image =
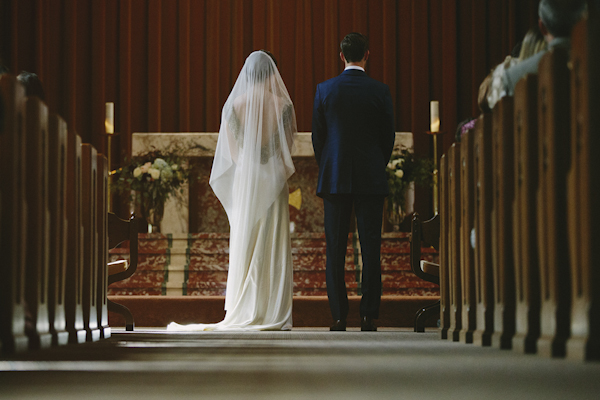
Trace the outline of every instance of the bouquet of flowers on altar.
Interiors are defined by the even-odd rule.
[[[390,193],[388,200],[388,208],[390,212],[395,212],[394,208],[394,204],[405,210],[406,193],[412,181],[417,185],[430,187],[433,183],[434,163],[432,159],[416,157],[413,152],[406,147],[402,147],[398,153],[393,155],[388,164],[386,170],[388,177],[388,182]]]
[[[177,149],[165,150],[154,150],[129,159],[125,159],[124,166],[110,173],[114,177],[111,183],[111,192],[121,195],[127,194],[129,201],[133,202],[147,220],[152,212],[162,215],[164,204],[169,197],[183,194],[183,185],[189,178],[190,173],[188,166],[187,159],[178,155]]]

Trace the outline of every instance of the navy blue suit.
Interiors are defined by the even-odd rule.
[[[333,320],[347,320],[348,302],[344,276],[344,267],[350,219],[353,205],[355,210],[363,261],[361,317],[378,318],[381,289],[381,276],[380,255],[383,202],[389,191],[385,169],[392,153],[395,137],[392,100],[388,86],[371,78],[362,70],[348,69],[338,76],[317,85],[313,111],[312,136],[314,150],[319,169],[317,195],[323,198],[325,215],[325,229],[327,245],[327,289]]]

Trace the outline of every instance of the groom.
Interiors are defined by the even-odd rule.
[[[344,73],[317,85],[314,103],[312,126],[312,138],[315,155],[319,168],[317,195],[323,198],[326,241],[326,278],[328,298],[333,319],[332,331],[345,331],[348,308],[344,266],[351,213],[354,206],[363,260],[362,283],[362,298],[360,306],[361,331],[377,331],[373,320],[378,318],[381,293],[381,273],[380,256],[381,232],[384,198],[389,193],[385,169],[392,153],[395,137],[392,100],[388,86],[369,77],[364,71],[369,55],[368,38],[359,33],[350,33],[342,40],[340,58],[345,64]]]

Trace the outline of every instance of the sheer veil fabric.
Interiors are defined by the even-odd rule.
[[[226,211],[230,225],[230,241],[229,264],[225,305],[226,315],[224,320],[216,324],[202,324],[182,325],[170,323],[167,330],[269,330],[292,329],[292,261],[289,226],[288,191],[287,180],[295,171],[291,156],[295,135],[297,131],[293,104],[273,59],[266,52],[256,51],[249,55],[223,108],[219,135],[210,180],[210,185]]]

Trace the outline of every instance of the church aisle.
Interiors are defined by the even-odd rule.
[[[28,353],[0,361],[0,397],[8,399],[104,399],[108,398],[149,399],[208,398],[215,399],[286,399],[321,398],[344,399],[365,398],[392,399],[564,399],[568,398],[595,399],[600,391],[600,363],[582,363],[559,359],[548,359],[532,355],[523,355],[510,351],[479,347],[439,340],[436,329],[420,335],[406,329],[382,329],[378,332],[369,333],[351,329],[347,332],[332,333],[322,328],[300,328],[289,332],[197,333],[174,333],[146,328],[132,333],[118,330],[107,340]]]

